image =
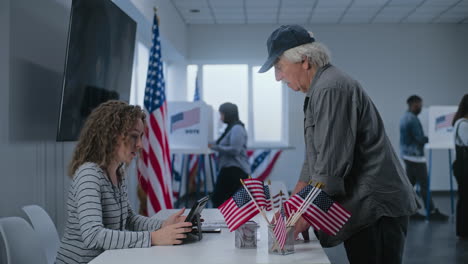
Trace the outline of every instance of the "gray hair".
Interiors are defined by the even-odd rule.
[[[317,67],[321,67],[326,65],[330,63],[330,52],[326,46],[318,42],[312,42],[295,47],[285,51],[281,57],[293,63],[300,62],[303,60],[303,57],[307,57],[310,64]],[[313,37],[312,31],[308,33]]]

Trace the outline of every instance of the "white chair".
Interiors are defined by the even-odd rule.
[[[29,205],[22,208],[28,217],[32,225],[34,230],[42,243],[46,258],[47,258],[47,263],[52,264],[55,262],[56,255],[59,248],[60,242],[57,230],[52,220],[46,211],[41,207],[37,205]]]
[[[0,219],[0,232],[3,238],[6,251],[7,263],[10,264],[28,264],[32,263],[39,264],[46,264],[47,262],[44,252],[41,246],[41,242],[32,228],[27,221],[19,217],[6,217]]]

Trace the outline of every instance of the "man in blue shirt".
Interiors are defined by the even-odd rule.
[[[441,220],[446,221],[448,217],[435,208],[432,198],[427,205],[427,195],[428,179],[426,161],[424,154],[424,145],[428,142],[428,138],[424,134],[421,124],[417,116],[419,115],[422,109],[422,99],[416,95],[412,95],[407,99],[408,109],[400,120],[400,151],[406,167],[406,172],[409,179],[413,186],[418,183],[420,187],[420,195],[422,196],[426,209],[429,205],[430,213],[430,219],[435,220]],[[411,217],[414,219],[425,219],[423,215],[417,213]]]

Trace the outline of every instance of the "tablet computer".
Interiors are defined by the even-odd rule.
[[[209,196],[208,195],[198,200],[193,206],[190,211],[185,220],[185,222],[190,222],[194,223],[197,214],[201,214],[202,210],[204,209],[206,205],[209,200]]]

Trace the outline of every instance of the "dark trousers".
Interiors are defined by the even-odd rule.
[[[468,174],[466,170],[464,174],[457,177],[458,187],[458,198],[456,210],[456,235],[462,237],[468,238]]]
[[[225,167],[220,170],[214,190],[212,197],[213,205],[215,208],[218,207],[232,196],[242,185],[239,179],[247,179],[248,175],[241,169],[237,167]]]
[[[407,161],[409,160],[404,160],[406,169],[406,173],[410,181],[413,186],[418,182],[420,189],[419,193],[424,202],[425,208],[428,208],[427,199],[428,191],[427,193],[428,185],[428,175],[426,163],[422,163]],[[431,212],[434,208],[434,203],[431,196],[429,203],[429,209]]]
[[[409,218],[408,216],[398,217],[386,217],[384,216],[379,219],[373,224],[347,239],[344,243],[348,259],[351,264],[398,264],[402,263],[402,260]]]

